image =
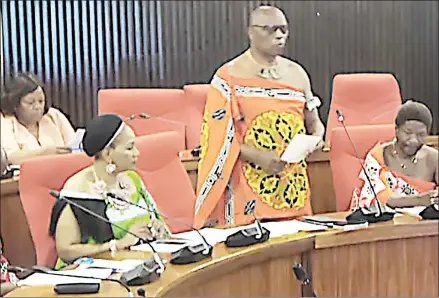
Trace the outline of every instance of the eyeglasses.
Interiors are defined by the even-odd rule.
[[[255,27],[262,28],[262,29],[270,34],[273,34],[278,31],[276,30],[281,30],[282,33],[285,34],[288,32],[288,26],[286,25],[252,25],[252,27]]]

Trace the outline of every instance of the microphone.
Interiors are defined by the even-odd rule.
[[[356,158],[360,164],[375,198],[375,200],[377,207],[375,213],[372,208],[363,208],[358,206],[358,209],[346,217],[347,222],[365,222],[372,223],[388,221],[393,220],[395,214],[394,212],[384,211],[379,200],[370,178],[365,168],[363,163],[360,158],[355,146],[345,125],[344,121],[344,117],[339,109],[337,109],[336,112],[338,119],[337,119],[342,125],[347,136]]]
[[[248,246],[268,241],[270,235],[270,231],[262,226],[254,211],[256,206],[256,200],[254,199],[249,201],[248,201],[244,209],[244,214],[247,215],[252,214],[255,220],[255,226],[243,229],[235,233],[230,235],[226,238],[225,245],[228,247],[239,247]]]
[[[294,264],[293,269],[296,279],[301,282],[303,290],[303,296],[306,297],[317,297],[314,291],[311,280],[308,277],[306,272],[301,264]]]
[[[195,229],[191,226],[186,223],[167,216],[162,213],[159,213],[162,217],[181,223],[197,233],[200,237],[203,243],[193,246],[188,245],[176,251],[171,253],[171,258],[170,263],[172,264],[181,265],[193,263],[200,261],[207,258],[211,257],[213,251],[213,247],[209,244],[205,238],[198,229]],[[124,200],[118,197],[114,194],[110,192],[106,194],[114,199],[117,199],[139,208],[145,210],[149,212],[153,212],[155,211],[148,208],[129,201]]]
[[[439,220],[439,208],[438,204],[432,204],[428,206],[425,209],[419,213],[419,217],[420,215],[422,219],[431,220]]]
[[[153,258],[147,260],[133,269],[127,272],[124,272],[121,277],[121,280],[130,286],[138,286],[148,284],[155,281],[159,278],[166,267],[165,262],[151,244],[149,240],[143,238],[116,224],[112,223],[107,219],[96,213],[82,206],[63,196],[59,193],[55,191],[50,191],[50,194],[54,197],[59,200],[63,200],[71,205],[76,207],[92,216],[120,229],[121,230],[139,239],[150,247],[153,253]]]
[[[117,283],[123,287],[129,293],[129,297],[135,297],[134,293],[131,290],[123,281],[115,279],[109,278],[99,278],[69,274],[53,272],[48,268],[43,268],[39,266],[34,266],[31,268],[25,268],[17,266],[8,266],[7,271],[14,273],[18,275],[23,279],[29,276],[34,273],[39,273],[49,275],[56,275],[60,276],[76,278],[97,280],[113,282]],[[99,292],[100,286],[98,283],[94,284],[71,283],[67,284],[59,284],[54,287],[59,289],[56,292],[59,294],[84,294],[95,293]]]

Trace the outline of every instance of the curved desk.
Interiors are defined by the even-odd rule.
[[[169,265],[169,254],[160,254],[168,260],[167,267],[160,279],[151,284],[143,286],[146,291],[147,296],[171,296],[175,297],[190,296],[248,296],[302,296],[301,285],[294,277],[292,266],[296,263],[302,263],[314,246],[314,236],[301,233],[284,238],[274,239],[262,244],[246,248],[229,249],[222,243],[215,246],[213,251],[212,258],[191,265]],[[10,297],[27,296],[55,296],[52,286],[43,286],[41,287],[21,287],[9,294]],[[126,290],[114,283],[103,282],[100,292],[96,296],[110,296],[119,297],[127,295]],[[141,259],[152,256],[150,253],[123,251],[118,253],[114,259],[123,259],[132,258]],[[101,258],[109,258],[109,254],[104,254]]]
[[[227,249],[222,243],[215,246],[212,259],[189,265],[169,265],[159,280],[143,287],[149,296],[248,296],[302,296],[300,285],[295,279],[292,269],[294,263],[302,263],[312,276],[317,296],[387,296],[438,297],[438,221],[421,221],[409,216],[395,217],[394,222],[381,223],[370,225],[368,229],[345,232],[338,230],[313,233],[302,233],[271,240],[266,243],[246,248]],[[54,296],[53,287],[24,287],[17,289],[7,296],[13,297],[34,296]],[[126,291],[116,284],[103,282],[100,293],[94,296],[127,296]],[[151,254],[145,253],[124,251],[117,254],[116,259],[133,258],[145,258]],[[342,218],[346,213],[338,213],[330,216]],[[104,259],[109,255],[102,255]]]
[[[422,221],[412,216],[398,216],[391,222],[380,223],[371,225],[366,229],[342,233],[327,232],[317,235],[315,239],[315,248],[312,253],[311,264],[315,291],[321,296],[334,297],[382,297],[386,296],[397,297],[438,297],[438,237],[439,221]]]

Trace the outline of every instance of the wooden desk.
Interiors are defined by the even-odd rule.
[[[329,149],[325,149],[321,151],[317,151],[310,155],[307,160],[308,164],[308,171],[311,188],[311,202],[314,213],[320,213],[335,212],[336,210],[335,192],[333,187],[332,174],[329,163]],[[198,157],[193,157],[185,152],[182,156],[181,160],[189,176],[195,191],[197,186]]]
[[[212,259],[189,265],[178,266],[169,264],[159,280],[149,285],[143,286],[149,296],[190,296],[194,297],[221,296],[301,296],[301,289],[292,272],[292,265],[297,262],[305,265],[308,273],[312,275],[315,289],[318,296],[355,296],[372,297],[385,296],[438,297],[438,221],[421,221],[409,216],[401,216],[390,222],[374,224],[367,229],[345,232],[339,230],[311,233],[301,233],[270,240],[266,243],[246,248],[227,249],[222,243],[215,246]],[[53,287],[24,287],[17,289],[7,296],[13,297],[34,296],[54,296]],[[126,290],[115,284],[103,282],[100,293],[93,296],[127,296]],[[144,258],[151,255],[147,253],[124,251],[117,254],[116,259],[133,258]],[[329,214],[338,218],[344,218],[346,213]],[[106,253],[102,258],[110,258]]]
[[[160,296],[177,297],[225,297],[238,296],[242,297],[271,296],[298,297],[302,296],[301,284],[294,278],[292,267],[295,263],[302,263],[314,246],[314,237],[305,233],[301,233],[284,238],[274,239],[266,243],[245,248],[228,249],[223,243],[216,245],[211,258],[194,264],[186,265],[172,265],[168,263],[166,270],[157,282],[141,287],[146,290],[146,295],[150,297]],[[52,286],[43,286],[41,287],[21,287],[9,294],[10,297],[27,296],[55,296]],[[115,284],[103,282],[100,292],[96,296],[107,297],[112,296],[116,297],[127,296],[126,290]],[[141,259],[151,257],[149,253],[126,251],[118,253],[115,259],[137,258]],[[162,254],[162,256],[169,260],[169,254]],[[100,257],[108,258],[108,253]],[[137,289],[133,287],[133,292]]]
[[[389,222],[373,224],[367,229],[343,233],[329,232],[322,233],[315,238],[315,248],[312,254],[311,263],[314,287],[319,296],[334,297],[424,297],[438,297],[438,221],[422,221],[410,216],[395,217],[394,222]]]
[[[9,260],[10,263],[16,266],[32,266],[36,264],[36,255],[34,246],[29,229],[28,225],[19,194],[19,177],[13,177],[13,178],[1,181],[1,186],[0,207],[1,215],[0,219],[1,223],[1,234],[3,242],[3,249],[5,257]]]

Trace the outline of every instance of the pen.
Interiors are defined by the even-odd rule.
[[[326,223],[312,220],[308,219],[303,219],[300,221],[307,223],[318,225],[325,226],[331,228],[333,227],[333,223]]]

